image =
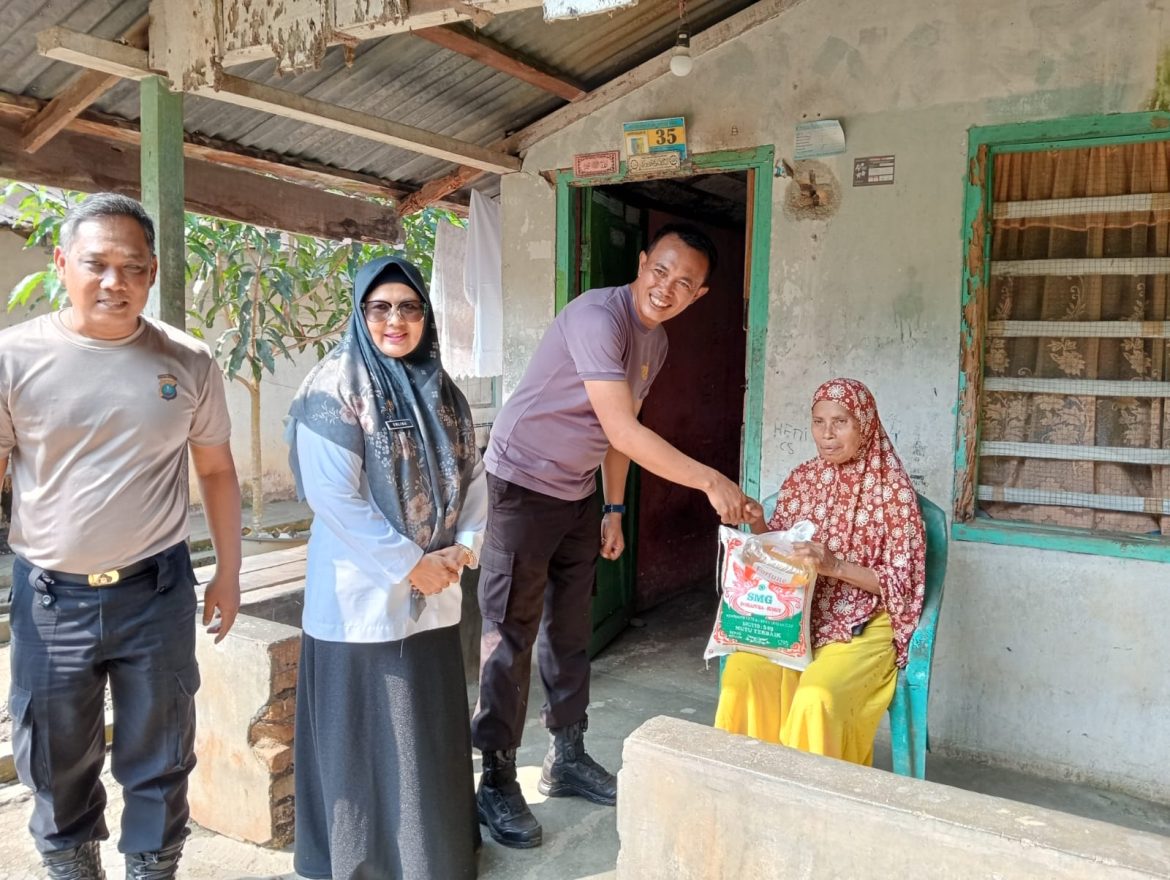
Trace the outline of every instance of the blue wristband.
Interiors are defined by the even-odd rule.
[[[623,504],[603,504],[603,515],[612,513],[623,514],[626,512],[626,506]]]

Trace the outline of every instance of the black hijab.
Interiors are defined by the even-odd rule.
[[[469,403],[441,365],[436,325],[426,286],[416,266],[400,257],[385,257],[368,263],[358,271],[353,290],[352,314],[343,340],[307,375],[289,411],[290,463],[301,499],[304,495],[294,434],[298,424],[362,457],[373,501],[392,526],[427,552],[450,546],[478,455]],[[403,283],[415,290],[426,305],[425,327],[417,348],[399,359],[383,354],[371,338],[360,305],[368,293],[382,283]]]

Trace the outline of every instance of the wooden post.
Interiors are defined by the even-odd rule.
[[[151,76],[140,81],[141,133],[140,174],[143,205],[155,222],[159,271],[146,308],[146,315],[185,330],[185,257],[182,93],[171,93],[165,77]]]

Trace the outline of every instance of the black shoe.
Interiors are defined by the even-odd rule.
[[[155,852],[126,854],[126,880],[173,880],[176,875],[177,867],[183,848],[183,841]]]
[[[515,749],[506,751],[488,751],[483,753],[483,772],[476,796],[479,822],[486,826],[491,837],[500,844],[514,848],[532,848],[542,845],[542,829],[527,805],[516,778]]]
[[[540,792],[549,797],[579,796],[599,805],[615,805],[617,794],[616,777],[604,769],[586,753],[582,737],[587,727],[587,718],[566,727],[550,730],[551,740],[549,751],[543,763],[541,776],[538,786]]]
[[[42,854],[42,860],[50,880],[107,880],[101,865],[98,841],[90,841],[75,848]]]

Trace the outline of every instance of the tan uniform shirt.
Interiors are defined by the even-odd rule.
[[[135,335],[115,343],[89,339],[67,329],[56,312],[0,331],[0,458],[8,457],[13,481],[13,514],[9,541],[14,551],[35,565],[52,570],[83,574],[121,567],[156,553],[188,537],[187,445],[215,446],[229,441],[230,429],[223,378],[206,345],[169,326],[143,319]]]

